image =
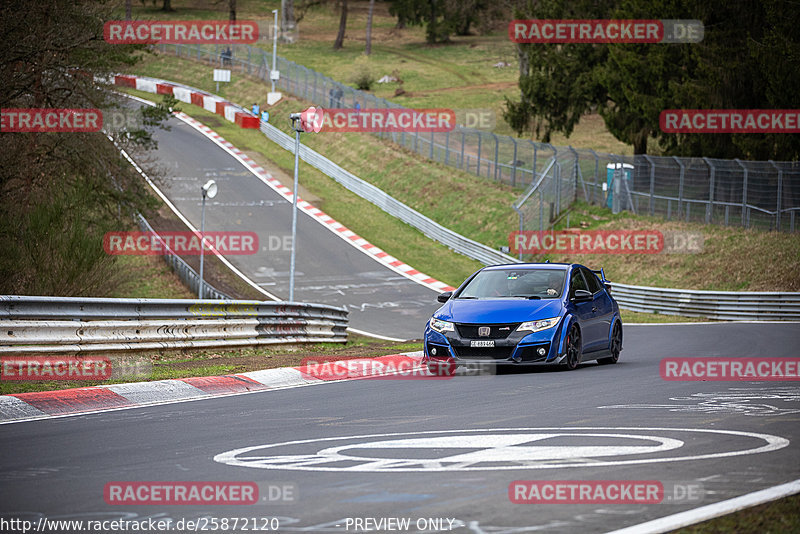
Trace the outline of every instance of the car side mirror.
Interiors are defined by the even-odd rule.
[[[574,291],[574,295],[572,300],[579,302],[585,301],[592,300],[593,296],[591,292],[584,290],[579,289]]]
[[[437,296],[437,301],[441,303],[446,303],[452,296],[453,292],[452,291],[448,291],[443,293],[442,293]]]

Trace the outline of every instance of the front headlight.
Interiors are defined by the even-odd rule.
[[[517,329],[517,331],[526,331],[537,332],[545,330],[554,327],[559,321],[561,317],[552,318],[534,321],[525,322],[520,325]]]
[[[447,331],[454,331],[454,324],[451,322],[441,320],[435,318],[431,318],[429,324],[432,329],[438,332],[443,333]]]

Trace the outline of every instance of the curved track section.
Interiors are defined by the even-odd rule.
[[[159,145],[155,154],[165,175],[158,187],[194,226],[200,227],[200,187],[210,178],[219,184],[219,195],[206,203],[206,231],[250,231],[258,233],[261,250],[255,255],[227,256],[228,260],[266,291],[282,298],[288,298],[288,288],[291,229],[291,203],[282,195],[270,188],[233,156],[190,125],[173,118],[169,121],[171,132],[157,131],[155,137]],[[351,325],[354,329],[380,335],[406,339],[421,337],[425,323],[437,306],[435,298],[437,292],[398,273],[351,245],[307,214],[298,209],[298,225],[295,300],[348,307]]]

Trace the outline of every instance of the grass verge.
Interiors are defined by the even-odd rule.
[[[108,380],[100,382],[84,381],[0,381],[0,394],[9,394],[66,389],[98,385],[232,374],[282,367],[300,366],[304,360],[322,356],[340,359],[359,358],[370,358],[387,355],[422,350],[421,340],[396,343],[350,334],[346,344],[332,343],[305,344],[274,346],[259,346],[237,349],[219,349],[156,351],[126,354],[125,358],[142,359],[152,364],[152,373],[123,380]]]
[[[782,499],[745,509],[725,516],[673,531],[673,534],[726,534],[735,532],[741,534],[779,534],[800,532],[800,495],[794,495]]]

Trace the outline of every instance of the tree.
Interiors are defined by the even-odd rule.
[[[106,231],[128,228],[130,211],[146,211],[155,205],[146,185],[103,132],[87,133],[33,133],[1,132],[0,137],[0,238],[5,246],[0,258],[0,294],[96,295],[108,290],[120,272],[114,267],[115,259],[105,254],[102,247],[102,237]],[[0,7],[0,31],[4,37],[0,42],[0,108],[91,108],[108,110],[118,105],[111,87],[100,81],[132,64],[143,45],[111,45],[103,40],[103,22],[113,19],[111,7],[101,2],[62,0],[6,0]],[[143,128],[109,132],[117,144],[133,155],[142,155],[144,147],[153,147],[153,137]],[[168,104],[149,109],[143,119],[150,124],[157,123],[169,114]]]
[[[370,56],[371,52],[372,32],[372,25],[374,8],[374,4],[375,0],[370,0],[369,7],[366,29],[366,39],[365,54]]]
[[[506,99],[506,111],[503,117],[516,132],[532,131],[545,142],[549,142],[553,132],[561,132],[569,137],[581,116],[605,100],[606,93],[596,80],[594,69],[605,63],[608,54],[607,47],[602,45],[580,44],[517,44],[520,67],[519,85],[521,93],[520,101],[516,102]],[[533,11],[515,11],[513,19],[539,18],[546,19],[597,19],[607,17],[614,4],[614,0],[580,0],[568,3],[561,0],[541,0]]]
[[[389,13],[398,18],[397,28],[401,28],[407,25],[424,25],[426,29],[426,40],[430,43],[448,42],[451,35],[469,35],[470,27],[491,11],[489,0],[391,0]]]
[[[345,35],[347,19],[348,5],[347,0],[341,0],[340,5],[340,20],[338,32],[333,47],[334,50],[338,50],[342,48]]]
[[[660,131],[659,116],[663,109],[747,109],[796,107],[794,93],[800,82],[800,43],[798,27],[785,13],[790,7],[785,0],[744,1],[710,4],[702,0],[580,0],[542,0],[531,8],[516,12],[514,18],[534,18],[699,19],[705,24],[705,34],[702,43],[666,44],[517,44],[520,61],[520,101],[507,100],[506,119],[516,132],[532,131],[547,143],[554,131],[569,136],[583,114],[595,110],[602,116],[609,131],[618,139],[633,146],[636,154],[647,154],[649,140],[655,139],[663,154],[756,159],[787,159],[800,157],[800,143],[795,136],[783,134],[668,134]]]
[[[176,11],[172,8],[171,4],[171,0],[161,0],[163,1],[162,6],[162,11],[170,12],[172,11]],[[152,4],[155,6],[157,4],[157,0],[152,0]],[[147,0],[141,0],[142,5],[144,5],[146,1]]]

